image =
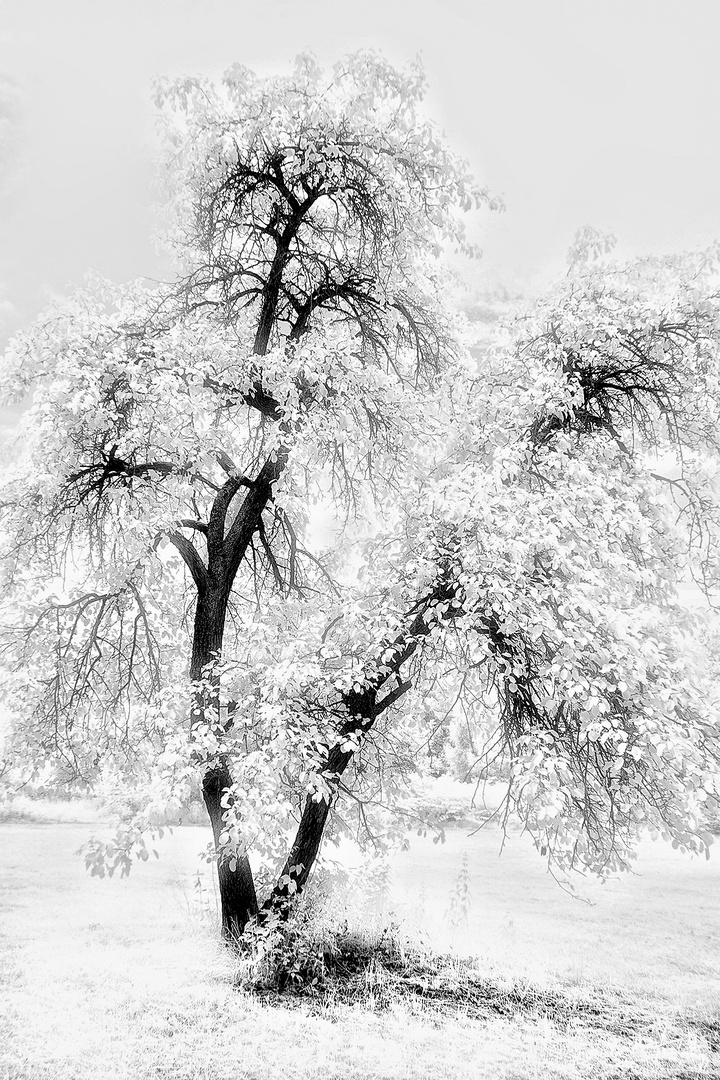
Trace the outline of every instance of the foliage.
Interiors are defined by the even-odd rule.
[[[711,840],[703,821],[718,806],[718,718],[692,616],[676,601],[687,565],[709,595],[718,585],[718,253],[622,266],[593,260],[610,246],[592,232],[579,238],[566,281],[515,321],[497,322],[476,366],[470,325],[443,307],[442,244],[468,249],[460,214],[491,201],[420,114],[421,72],[400,73],[366,52],[337,65],[330,79],[306,56],[289,77],[262,79],[235,67],[219,83],[185,78],[158,88],[166,123],[169,238],[181,266],[175,284],[154,289],[96,282],[17,337],[6,354],[1,381],[7,397],[33,391],[20,454],[3,480],[3,653],[13,730],[6,747],[5,778],[14,784],[33,774],[112,793],[127,813],[115,840],[89,844],[85,859],[94,872],[127,871],[201,786],[213,827],[225,929],[241,929],[258,910],[248,851],[264,860],[271,903],[302,891],[324,837],[351,835],[378,849],[400,840],[417,816],[413,785],[439,735],[463,725],[472,732],[469,774],[507,778],[504,812],[519,815],[550,862],[605,874],[628,865],[640,833],[661,834],[687,850],[705,852]],[[228,906],[241,890],[245,898],[231,920]]]

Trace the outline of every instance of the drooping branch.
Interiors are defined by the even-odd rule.
[[[34,655],[40,691],[27,724],[25,735],[36,739],[37,748],[56,756],[64,765],[64,782],[92,783],[107,738],[112,738],[130,760],[136,750],[127,736],[127,728],[122,717],[122,707],[130,700],[149,701],[161,685],[160,647],[145,599],[131,578],[115,590],[104,592],[88,591],[69,600],[49,602],[27,626],[12,628],[12,638],[2,640],[2,652],[15,655],[24,667]]]
[[[161,476],[177,474],[182,471],[177,465],[171,462],[163,461],[146,462],[139,464],[129,463],[116,455],[117,446],[113,446],[109,451],[102,454],[103,460],[85,467],[69,475],[66,481],[70,484],[77,484],[80,480],[93,476],[92,482],[88,484],[87,492],[95,488],[100,489],[113,477],[122,477],[129,478],[154,474]]]
[[[597,330],[585,329],[581,339],[551,321],[545,333],[521,346],[520,354],[526,357],[534,353],[540,358],[549,358],[548,366],[562,364],[562,374],[576,398],[563,415],[541,411],[534,419],[528,434],[535,445],[545,444],[557,430],[574,430],[584,434],[606,430],[626,454],[631,452],[618,431],[623,427],[655,442],[660,428],[664,428],[671,441],[680,443],[689,418],[684,412],[685,389],[683,383],[684,355],[689,347],[700,349],[710,341],[711,330],[708,320],[694,313],[672,322],[660,317],[643,328],[613,327],[610,333],[604,326],[601,311],[592,312],[599,323]],[[570,309],[575,316],[574,322],[583,325],[588,314],[574,312],[569,299]]]
[[[136,463],[117,456],[117,445],[107,450],[101,450],[99,454],[100,460],[69,474],[66,480],[66,489],[69,494],[74,489],[78,504],[83,504],[93,496],[100,500],[106,489],[114,483],[125,485],[137,478],[150,479],[156,476],[160,480],[172,476],[202,483],[208,489],[217,492],[221,489],[211,480],[195,469],[182,464],[161,460]]]

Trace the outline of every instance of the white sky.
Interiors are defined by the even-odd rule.
[[[4,145],[0,122],[0,150],[8,159],[0,201],[0,283],[20,325],[36,313],[50,289],[61,290],[92,268],[117,279],[168,272],[153,247],[154,118],[150,83],[156,74],[220,72],[236,60],[262,72],[286,70],[295,53],[310,48],[327,64],[357,47],[377,47],[398,64],[421,52],[431,87],[427,107],[484,183],[507,200],[505,215],[480,215],[477,233],[486,253],[481,273],[486,281],[524,290],[561,268],[575,230],[586,223],[615,232],[626,252],[664,251],[705,245],[720,235],[720,4],[715,0],[389,0],[133,0],[0,0],[0,72],[12,81],[16,102],[15,138]],[[0,82],[0,110],[8,96],[7,85]]]

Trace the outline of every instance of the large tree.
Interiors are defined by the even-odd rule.
[[[16,339],[4,361],[6,392],[33,394],[17,461],[7,469],[3,486],[4,648],[11,731],[4,775],[14,784],[34,774],[63,783],[134,789],[125,820],[113,842],[90,845],[86,860],[97,873],[147,857],[147,837],[176,821],[198,780],[212,825],[225,935],[234,938],[260,910],[280,909],[305,885],[327,830],[362,830],[378,841],[393,834],[386,807],[412,815],[411,780],[436,729],[462,709],[478,728],[476,774],[506,758],[507,797],[550,860],[604,872],[626,864],[642,829],[659,830],[693,851],[706,849],[703,814],[718,792],[718,727],[691,644],[691,621],[674,598],[687,564],[712,588],[714,565],[718,307],[713,260],[679,264],[581,267],[551,296],[472,359],[470,327],[443,310],[438,256],[447,242],[471,254],[458,213],[491,201],[418,113],[423,81],[417,68],[400,74],[374,55],[357,54],[326,75],[304,57],[289,77],[265,80],[234,67],[219,84],[190,78],[159,88],[166,123],[169,236],[180,260],[177,281],[159,289],[97,282]],[[249,855],[254,849],[273,872],[259,904]]]

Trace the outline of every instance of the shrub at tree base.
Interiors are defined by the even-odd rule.
[[[486,966],[471,958],[433,954],[406,939],[398,925],[350,926],[347,920],[339,923],[331,909],[312,901],[298,905],[291,922],[256,929],[247,936],[235,983],[237,989],[258,995],[265,1001],[316,1009],[324,1015],[337,1006],[359,1006],[381,1012],[401,1008],[428,1016],[434,1022],[454,1018],[488,1021],[498,1019],[549,1023],[558,1029],[592,1032],[594,1036],[609,1035],[630,1041],[669,1041],[687,1037],[688,1027],[703,1041],[705,1053],[715,1053],[720,1047],[717,1022],[705,1016],[658,1015],[657,1002],[643,1004],[608,989],[589,987],[577,989],[539,987],[528,981],[511,981],[488,975]]]
[[[219,82],[183,78],[157,88],[165,123],[168,243],[178,256],[178,280],[157,288],[96,281],[14,340],[3,361],[4,397],[32,395],[18,452],[2,480],[2,681],[12,728],[4,749],[3,781],[12,788],[30,779],[104,793],[123,811],[115,839],[85,846],[92,873],[128,872],[201,786],[213,833],[209,857],[217,860],[225,937],[235,940],[251,920],[282,916],[307,882],[323,839],[351,835],[387,847],[417,822],[414,779],[438,768],[438,742],[455,734],[471,776],[505,778],[504,814],[517,814],[551,864],[604,874],[626,866],[643,831],[701,853],[713,839],[702,823],[718,806],[718,720],[709,659],[676,592],[688,569],[709,594],[717,584],[718,464],[718,253],[617,266],[594,233],[580,234],[563,284],[522,316],[498,325],[473,353],[474,328],[443,302],[449,291],[438,260],[445,244],[470,254],[461,214],[494,203],[418,112],[424,83],[419,68],[399,73],[374,54],[359,53],[324,73],[306,56],[288,77],[261,79],[236,66]],[[259,885],[249,865],[251,850],[262,860]]]

